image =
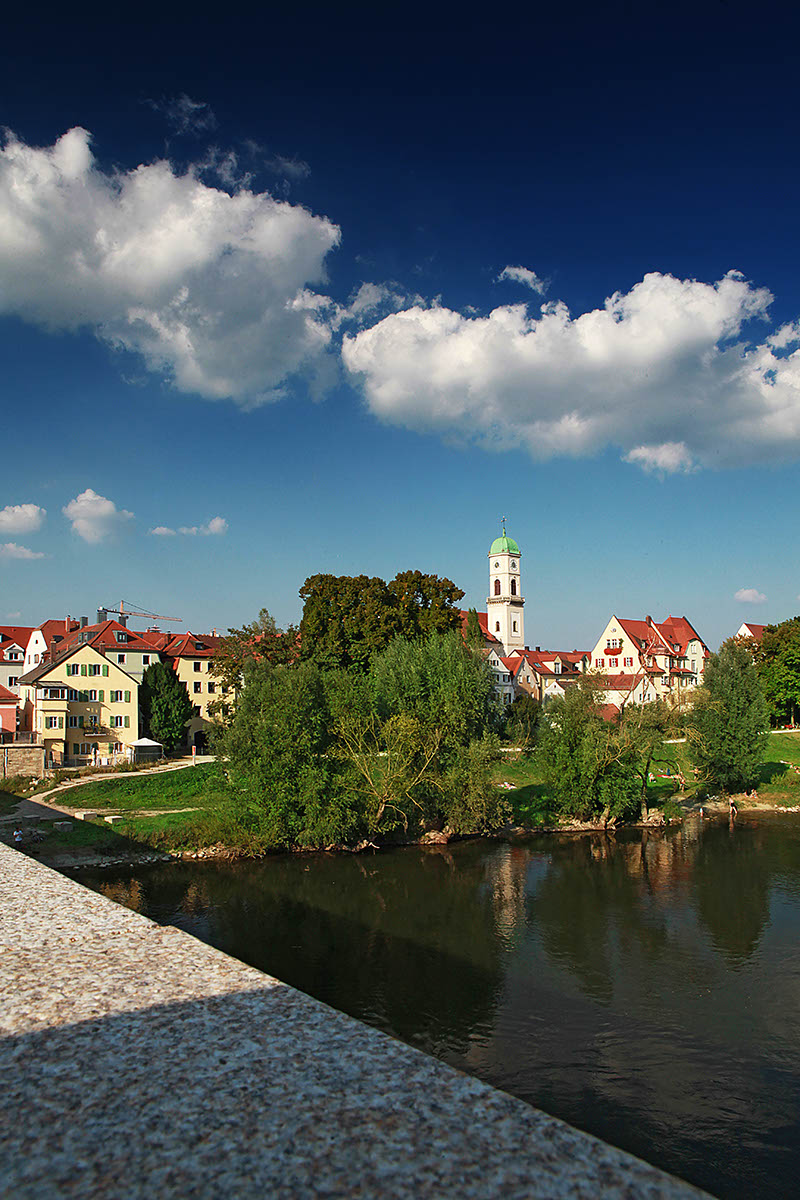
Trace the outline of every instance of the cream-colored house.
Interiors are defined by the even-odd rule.
[[[678,702],[702,681],[705,664],[709,651],[693,627],[685,617],[669,617],[661,623],[655,623],[649,615],[644,620],[619,618],[612,615],[591,653],[591,670],[598,676],[608,680],[607,703],[623,703],[622,694],[630,684],[629,702],[647,702],[639,697],[651,699],[670,697]]]
[[[45,744],[45,766],[100,764],[118,761],[127,755],[127,748],[139,738],[138,683],[121,665],[110,661],[91,645],[83,643],[54,662],[47,661],[19,679],[20,692],[21,728],[36,733]]]

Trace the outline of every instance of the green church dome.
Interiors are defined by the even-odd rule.
[[[504,534],[497,538],[492,542],[489,553],[491,555],[507,553],[519,556],[521,552],[516,541]]]

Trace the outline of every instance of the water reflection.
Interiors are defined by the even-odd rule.
[[[192,933],[330,1003],[724,1196],[793,1194],[800,1158],[792,1131],[800,1120],[800,1039],[793,1020],[800,988],[800,820],[785,815],[729,824],[697,820],[664,832],[626,831],[614,836],[540,837],[521,844],[475,843],[355,857],[297,856],[252,863],[171,865],[89,881],[111,898]]]

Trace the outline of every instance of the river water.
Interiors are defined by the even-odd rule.
[[[312,995],[722,1197],[797,1196],[800,1162],[800,816],[768,814],[736,823],[692,820],[665,832],[624,831],[615,837],[550,835],[515,844],[485,841],[348,856],[282,856],[256,862],[177,864],[115,872],[79,872],[80,881],[161,923],[173,924]]]

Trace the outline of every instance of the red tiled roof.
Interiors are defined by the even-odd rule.
[[[646,621],[635,619],[625,619],[617,618],[618,623],[628,635],[634,641],[647,653],[672,653],[671,647],[665,641],[657,626],[651,626]]]
[[[35,627],[31,627],[11,625],[0,625],[0,645],[8,641],[16,643],[25,649],[32,633]]]
[[[631,690],[643,679],[647,677],[643,671],[636,674],[624,673],[609,675],[594,675],[593,677],[598,683],[602,689],[619,691],[626,690]]]
[[[605,721],[609,722],[616,719],[620,715],[620,710],[618,706],[610,703],[608,703],[598,707],[597,711],[599,716]]]
[[[763,636],[766,626],[762,624],[755,624],[751,622],[744,622],[745,626],[749,631],[754,640],[760,642],[763,640]]]
[[[221,640],[218,636],[208,635],[196,635],[188,631],[172,638],[161,651],[170,658],[200,658],[213,656]],[[203,648],[199,650],[194,643],[201,643]]]
[[[46,621],[36,628],[41,632],[47,645],[56,637],[66,638],[70,632],[78,629],[80,624],[77,620],[67,618],[65,619],[51,619]]]
[[[132,650],[141,650],[145,651],[158,649],[148,634],[127,628],[117,621],[110,619],[98,624],[88,625],[74,630],[58,645],[59,652],[68,647],[72,649],[84,644],[90,644],[97,650],[118,649],[123,651]],[[116,636],[117,632],[124,632],[127,636],[127,640],[120,642]]]
[[[675,653],[681,656],[685,656],[688,644],[692,639],[704,644],[691,623],[684,617],[674,617],[670,616],[663,622],[659,623],[657,627],[670,645],[678,644],[679,649]]]
[[[4,686],[0,685],[0,704],[8,704],[12,703],[16,706],[18,703],[18,697],[12,692]]]

